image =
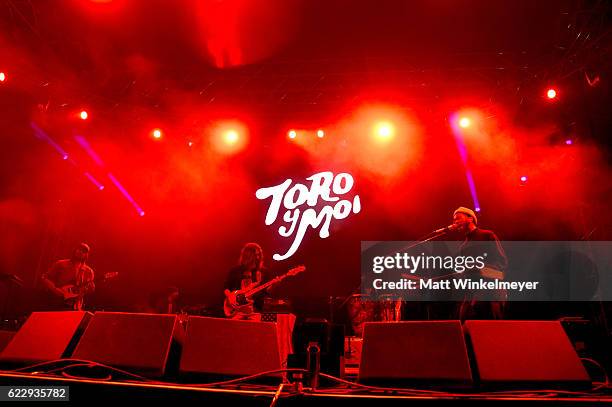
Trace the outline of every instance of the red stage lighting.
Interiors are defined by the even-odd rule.
[[[547,98],[553,100],[551,99],[555,99],[557,97],[557,93],[556,89],[552,88],[549,88],[546,93]]]
[[[521,184],[523,184],[527,183],[528,179],[528,177],[524,175],[520,177]]]
[[[249,135],[249,130],[245,124],[236,120],[226,120],[218,123],[211,129],[211,140],[213,148],[218,152],[226,155],[235,154],[243,150],[248,145]]]
[[[6,74],[4,72],[0,72],[0,82],[4,82],[6,79]]]
[[[82,110],[79,115],[82,120],[87,120],[88,116],[88,112],[84,110]]]
[[[379,122],[375,127],[375,134],[378,139],[382,141],[386,141],[392,138],[395,132],[395,128],[394,127],[391,123],[387,122]]]
[[[225,132],[223,136],[223,140],[229,145],[232,145],[238,142],[240,137],[239,136],[238,132],[236,130],[230,129]]]
[[[163,132],[158,128],[154,129],[153,129],[151,133],[152,137],[156,139],[161,139],[163,135]]]
[[[320,129],[318,130],[317,131],[317,137],[322,138],[325,136],[325,132],[321,129]]]
[[[288,137],[292,139],[295,139],[297,136],[297,132],[295,130],[292,130],[288,131]]]
[[[471,122],[470,118],[466,117],[461,117],[459,120],[459,126],[462,128],[466,128],[470,127],[471,123]]]

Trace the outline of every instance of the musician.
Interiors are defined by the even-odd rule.
[[[253,288],[270,280],[272,277],[264,265],[264,255],[261,246],[256,243],[248,243],[243,246],[239,258],[238,265],[231,269],[226,280],[224,288],[230,291],[243,290],[249,288]],[[254,302],[253,307],[254,312],[260,312],[263,306],[264,298],[268,295],[265,291],[255,295],[253,299]]]
[[[505,253],[497,236],[493,231],[479,228],[477,216],[473,210],[465,207],[460,207],[453,212],[453,227],[464,239],[460,249],[463,256],[481,256],[486,253],[485,267],[492,272],[486,278],[504,278],[504,272],[507,266],[507,259]],[[477,293],[467,292],[463,301],[459,306],[458,315],[460,320],[471,319],[502,319],[503,311],[507,294],[503,289],[494,292],[488,291],[489,300],[493,295],[494,301],[479,301]],[[469,276],[468,270],[465,277]]]
[[[90,247],[85,243],[80,243],[73,251],[72,256],[68,259],[60,260],[54,263],[52,267],[45,273],[41,277],[41,281],[49,297],[47,300],[47,306],[52,309],[82,309],[84,296],[91,293],[95,290],[94,277],[94,271],[86,264],[90,251]],[[66,300],[68,288],[73,288],[72,292],[78,292],[78,297]]]

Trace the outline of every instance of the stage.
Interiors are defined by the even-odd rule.
[[[0,0],[0,387],[16,398],[68,394],[71,401],[180,401],[263,405],[461,403],[612,404],[612,211],[612,2],[603,0],[383,0]]]
[[[128,399],[174,401],[238,402],[248,405],[302,405],[316,403],[348,405],[355,403],[453,402],[459,400],[474,402],[504,401],[565,404],[612,402],[612,396],[604,368],[596,360],[578,356],[564,326],[558,321],[444,321],[365,322],[362,337],[345,337],[342,329],[321,320],[306,323],[294,330],[292,315],[265,316],[266,322],[192,316],[95,312],[34,312],[17,332],[11,332],[0,353],[0,385],[13,387],[13,395],[28,396],[23,386],[34,386],[40,389],[68,386],[65,396],[75,401]],[[258,345],[255,353],[241,343],[242,337]]]
[[[494,402],[502,402],[509,404],[525,403],[545,405],[609,405],[612,401],[612,394],[609,390],[579,393],[550,390],[497,393],[451,393],[420,391],[416,389],[394,389],[384,390],[360,389],[358,385],[351,388],[343,386],[313,390],[307,388],[299,390],[295,385],[284,385],[282,389],[272,386],[242,386],[212,387],[166,383],[147,383],[92,380],[4,372],[0,374],[0,385],[13,387],[28,386],[68,386],[70,390],[70,401],[77,402],[128,400],[170,402],[239,403],[246,406],[270,406],[276,397],[276,404],[281,406],[300,405],[333,405],[337,406],[362,405],[394,405],[443,403],[451,406],[459,402],[466,402],[482,405]]]

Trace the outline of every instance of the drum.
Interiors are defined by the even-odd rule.
[[[361,337],[363,332],[363,327],[366,322],[370,322],[378,320],[379,316],[379,304],[375,301],[369,300],[367,295],[359,294],[353,294],[347,300],[347,306],[348,318],[355,336]]]
[[[400,297],[396,295],[392,294],[386,294],[382,295],[379,301],[380,305],[379,318],[378,320],[385,322],[396,322],[401,321],[402,315],[402,301]]]

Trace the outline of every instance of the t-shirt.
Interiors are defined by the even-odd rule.
[[[257,272],[249,270],[244,265],[239,265],[232,268],[228,274],[225,284],[225,288],[231,291],[239,290],[253,282],[257,282]],[[267,296],[266,289],[262,292],[258,292],[253,298],[254,302],[254,308],[256,311],[260,311],[263,305],[264,298]],[[260,272],[260,285],[272,279],[271,275],[268,270],[264,268]]]
[[[503,248],[500,243],[499,239],[493,231],[477,228],[469,232],[468,232],[464,241],[461,246],[461,254],[465,256],[481,256],[485,253],[487,254],[485,264],[501,271],[505,270],[507,266],[507,259]]]
[[[42,277],[53,282],[56,287],[60,288],[67,285],[72,285],[83,286],[94,282],[94,272],[90,267],[85,264],[80,264],[74,263],[69,259],[64,260],[60,260],[53,264],[49,271],[44,274]]]

